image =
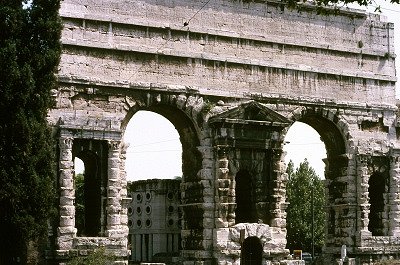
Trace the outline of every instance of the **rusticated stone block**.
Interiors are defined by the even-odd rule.
[[[386,22],[378,15],[368,15],[352,9],[339,10],[335,16],[322,16],[316,13],[315,6],[305,2],[303,12],[294,12],[273,1],[237,1],[217,0],[205,4],[188,0],[87,1],[63,0],[60,11],[64,26],[62,32],[63,49],[58,72],[59,88],[51,92],[57,105],[49,111],[48,120],[59,138],[59,185],[60,212],[59,237],[55,240],[61,250],[74,247],[70,240],[75,237],[75,242],[106,246],[122,257],[129,254],[127,246],[128,223],[132,231],[145,230],[149,236],[151,228],[161,223],[175,235],[179,232],[178,219],[184,223],[182,265],[239,264],[243,237],[257,236],[263,244],[263,265],[274,262],[284,264],[286,237],[286,187],[287,177],[281,149],[285,132],[294,121],[303,121],[315,127],[327,146],[326,172],[327,207],[335,213],[327,220],[334,230],[327,237],[326,253],[336,253],[342,243],[350,244],[351,250],[366,257],[387,251],[400,252],[394,236],[400,218],[398,179],[400,164],[399,123],[395,96],[394,33],[393,24]],[[183,178],[181,186],[182,197],[180,203],[175,203],[176,194],[155,205],[153,195],[166,193],[161,186],[152,186],[150,199],[141,200],[142,213],[138,214],[135,207],[129,211],[125,166],[126,152],[122,139],[128,120],[139,108],[155,111],[170,119],[179,131],[183,146]],[[103,171],[100,177],[101,233],[106,233],[104,239],[76,239],[73,220],[75,207],[73,160],[81,150],[75,145],[81,140],[88,141],[88,149],[98,156]],[[234,181],[240,171],[249,171],[249,195],[256,206],[258,223],[235,224],[235,202],[240,183]],[[382,174],[386,184],[382,197],[384,206],[379,218],[380,239],[370,232],[370,214],[374,211],[372,175],[376,173]],[[190,23],[190,29],[180,24],[188,14],[195,14]],[[157,214],[165,203],[170,210],[165,215]],[[161,241],[162,247],[178,240]],[[101,148],[92,148],[95,142],[100,143]]]
[[[73,238],[70,236],[59,236],[57,237],[57,241],[58,249],[61,250],[68,250],[72,249],[73,245]]]
[[[75,220],[74,216],[60,216],[60,227],[74,227],[75,225]]]
[[[63,196],[61,197],[60,198],[60,206],[73,206],[74,204],[75,197],[69,196]]]
[[[75,216],[75,206],[67,205],[65,206],[60,206],[59,211],[60,209],[60,215],[63,216]]]

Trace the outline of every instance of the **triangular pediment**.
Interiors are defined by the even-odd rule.
[[[210,119],[210,123],[222,122],[225,123],[236,123],[268,125],[277,126],[287,126],[291,122],[285,117],[278,113],[255,101],[250,101],[252,102],[245,103],[239,106],[221,113],[215,116]]]

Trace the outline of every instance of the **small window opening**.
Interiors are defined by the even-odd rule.
[[[335,211],[332,209],[330,209],[329,214],[329,220],[328,233],[333,235],[334,233],[335,235]]]
[[[85,229],[85,210],[84,187],[84,174],[85,170],[84,163],[80,158],[75,157],[74,161],[75,175],[74,184],[75,182],[75,224],[77,231],[78,236],[82,234]]]
[[[248,172],[244,171],[239,171],[236,176],[236,205],[237,205],[235,213],[236,215],[236,223],[257,223],[257,216],[255,204],[253,197],[253,193],[252,178]]]
[[[151,225],[151,221],[152,220],[148,219],[146,221],[146,227],[150,227]]]
[[[384,208],[385,179],[383,175],[378,173],[375,173],[371,175],[369,182],[369,190],[368,188],[369,194],[370,204],[369,223],[368,228],[370,232],[371,232],[373,236],[383,236],[385,235],[383,222]]]
[[[103,236],[105,231],[106,223],[106,207],[105,203],[107,198],[105,186],[107,182],[107,169],[108,147],[106,141],[100,141],[80,139],[74,139],[73,146],[73,151],[75,175],[74,181],[75,195],[75,226],[77,229],[77,236]]]

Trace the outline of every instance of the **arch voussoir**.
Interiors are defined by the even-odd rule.
[[[56,104],[49,112],[48,120],[58,141],[58,184],[59,215],[52,223],[52,261],[64,264],[76,254],[83,255],[93,246],[103,246],[123,264],[127,264],[130,252],[140,245],[135,261],[149,262],[162,250],[180,252],[176,260],[185,265],[240,264],[243,239],[250,237],[261,239],[263,263],[276,262],[291,264],[286,246],[286,185],[288,178],[285,169],[283,146],[285,135],[294,122],[306,122],[319,133],[327,151],[325,177],[327,197],[326,243],[322,255],[327,264],[333,264],[341,246],[346,243],[348,253],[362,262],[391,256],[400,251],[399,228],[400,133],[395,95],[395,80],[393,43],[393,26],[378,16],[369,16],[359,11],[339,9],[329,22],[311,6],[297,14],[272,1],[237,1],[215,0],[203,6],[199,1],[189,0],[85,1],[63,0],[60,12],[63,23],[62,36],[63,48],[58,75],[59,87],[53,94]],[[141,109],[160,114],[170,121],[178,131],[182,147],[182,178],[179,200],[181,225],[164,244],[153,244],[157,235],[149,231],[154,222],[136,219],[127,191],[126,152],[123,137],[129,120]],[[97,154],[86,158],[96,191],[96,218],[87,219],[95,225],[88,238],[78,231],[74,221],[76,209],[73,158],[84,153]],[[132,226],[148,229],[141,241],[132,241]],[[251,203],[251,219],[237,209]],[[373,195],[368,185],[380,184],[381,192]],[[188,14],[195,14],[190,24],[180,25]],[[371,209],[379,209],[379,216],[371,216]],[[172,218],[166,218],[172,224],[179,223]],[[334,35],[341,28],[340,39]],[[154,206],[149,214],[156,213]]]

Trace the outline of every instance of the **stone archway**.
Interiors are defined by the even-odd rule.
[[[243,265],[261,265],[262,263],[262,258],[263,248],[260,240],[258,237],[252,236],[254,237],[249,237],[244,240],[242,244],[241,251],[241,260],[240,264]]]
[[[202,99],[180,95],[165,95],[156,94],[149,96],[149,100],[145,103],[141,101],[141,97],[129,97],[129,103],[130,107],[122,124],[123,130],[128,121],[137,111],[143,110],[156,113],[167,119],[175,128],[178,133],[182,148],[182,169],[181,194],[179,195],[181,199],[181,203],[179,207],[182,212],[182,218],[181,237],[180,241],[183,248],[182,252],[196,250],[201,250],[203,242],[210,239],[204,237],[202,232],[205,227],[204,220],[204,216],[210,214],[204,205],[204,201],[211,199],[206,199],[209,193],[204,185],[204,178],[210,178],[212,176],[208,170],[204,170],[203,157],[202,153],[211,151],[201,149],[201,142],[199,138],[199,130],[197,121],[196,112],[188,111],[196,106],[201,110],[202,106]],[[157,165],[157,161],[154,161],[154,165]]]
[[[83,183],[78,183],[76,179],[74,180],[75,196],[75,226],[77,229],[77,236],[88,236],[92,237],[99,236],[104,236],[107,221],[104,214],[106,210],[103,202],[107,196],[105,190],[107,179],[107,157],[108,147],[106,141],[100,141],[76,138],[73,142],[72,151],[73,157],[77,157],[83,161],[85,168],[83,175]],[[82,186],[78,188],[77,184]]]
[[[354,220],[343,220],[343,213],[353,212],[355,215],[358,207],[343,207],[347,199],[355,202],[356,198],[344,198],[349,181],[351,183],[356,176],[355,175],[349,176],[347,171],[349,164],[349,152],[352,152],[351,143],[350,139],[351,135],[348,130],[348,125],[338,113],[328,109],[320,108],[310,108],[302,107],[291,113],[292,120],[303,122],[315,129],[320,136],[321,140],[325,145],[327,157],[323,159],[325,166],[326,206],[326,220],[325,235],[326,239],[325,243],[327,247],[337,247],[335,240],[331,240],[336,237],[340,237],[342,232],[349,229],[349,227],[355,226]]]
[[[342,243],[351,245],[352,254],[362,257],[379,256],[382,249],[398,252],[400,244],[395,240],[400,233],[398,202],[400,169],[399,124],[396,111],[394,57],[391,38],[382,39],[384,35],[393,36],[393,26],[376,16],[369,16],[361,12],[339,11],[330,24],[311,7],[299,15],[272,1],[252,1],[245,5],[238,1],[217,0],[203,9],[198,1],[167,1],[139,0],[134,4],[115,1],[99,2],[64,0],[60,12],[64,26],[62,34],[63,49],[58,74],[59,88],[52,91],[56,104],[47,117],[59,141],[58,173],[59,217],[53,224],[55,258],[68,259],[70,253],[79,253],[79,247],[89,244],[109,246],[120,258],[129,255],[126,237],[128,233],[126,179],[124,168],[125,147],[122,141],[124,127],[133,113],[139,109],[150,110],[161,114],[178,127],[182,143],[184,160],[183,164],[182,203],[184,215],[184,227],[182,231],[183,261],[211,263],[218,259],[230,262],[240,257],[240,247],[235,229],[229,234],[235,223],[235,169],[250,169],[257,181],[256,198],[257,223],[251,223],[248,228],[252,234],[261,234],[252,230],[271,228],[270,242],[262,255],[281,261],[287,253],[285,236],[286,184],[285,165],[281,158],[284,130],[296,119],[309,124],[319,132],[327,147],[326,170],[329,222],[326,253],[334,257]],[[104,210],[104,237],[86,238],[76,237],[73,177],[72,144],[76,139],[103,141],[108,148],[104,159],[106,176]],[[388,238],[375,240],[368,229],[370,199],[368,193],[369,165],[375,158],[386,158],[389,191],[385,195],[389,201],[385,206]],[[197,14],[189,27],[181,25],[189,14]],[[339,27],[342,31],[340,39],[333,36]],[[385,242],[395,242],[387,248]],[[305,38],[304,29],[309,29]]]

